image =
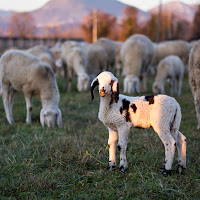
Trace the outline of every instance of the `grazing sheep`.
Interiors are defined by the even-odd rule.
[[[41,45],[37,45],[37,46],[31,48],[26,51],[34,55],[40,59],[42,61],[47,64],[52,68],[55,73],[56,71],[56,69],[55,58],[53,54],[50,50],[50,49],[45,46]]]
[[[94,43],[90,45],[87,52],[87,65],[86,70],[92,80],[94,80],[92,79],[101,72],[105,70],[106,70],[107,66],[107,62],[108,58],[106,57],[108,57],[105,51],[104,47],[96,43]]]
[[[85,51],[83,49],[77,42],[73,41],[67,41],[62,45],[61,56],[61,57],[63,65],[65,77],[67,80],[67,75],[69,79],[68,88],[68,90],[71,91],[72,86],[72,82],[73,72],[75,72],[78,77],[78,84],[77,86],[79,91],[87,91],[89,87],[89,77],[87,73],[86,74],[86,69],[87,59]],[[64,87],[66,88],[66,81]]]
[[[48,127],[54,127],[56,120],[58,126],[61,127],[62,125],[62,119],[61,112],[58,106],[60,98],[55,76],[53,70],[47,65],[33,55],[27,52],[19,50],[9,50],[3,54],[0,60],[0,82],[2,97],[7,119],[10,124],[14,122],[12,113],[13,99],[14,96],[17,91],[22,91],[24,94],[26,102],[27,113],[26,122],[31,124],[31,116],[32,104],[31,99],[34,95],[42,104],[42,109],[40,113],[40,121],[42,125],[47,124]]]
[[[115,45],[113,41],[109,39],[105,38],[101,38],[97,40],[97,41],[90,45],[87,51],[87,71],[91,78],[93,79],[98,74],[102,71],[110,69],[111,70],[115,69],[114,68],[116,51]]]
[[[114,42],[112,40],[105,38],[101,38],[97,40],[96,43],[102,46],[102,48],[103,46],[107,55],[107,64],[106,69],[111,70],[113,71],[114,69],[115,62],[116,52],[116,48]]]
[[[170,84],[171,88],[170,93],[172,95],[174,94],[180,96],[181,94],[182,81],[184,74],[184,68],[183,64],[181,60],[178,56],[175,56],[171,55],[173,56],[168,56],[161,60],[157,68],[157,73],[152,89],[154,94],[160,94],[158,93],[165,94],[165,82],[168,78],[170,80]],[[178,89],[178,93],[177,90],[177,81],[179,86]]]
[[[133,97],[131,97],[119,94],[119,88],[118,79],[110,72],[104,71],[97,76],[91,83],[91,97],[94,98],[93,92],[94,88],[98,85],[100,97],[100,104],[98,118],[107,128],[109,132],[108,146],[109,148],[109,164],[108,169],[112,170],[116,165],[116,159],[115,152],[117,139],[118,137],[118,148],[120,152],[120,163],[119,172],[124,173],[127,168],[126,151],[128,139],[128,135],[131,127],[137,127],[148,128],[153,127],[154,131],[157,133],[164,145],[165,149],[165,162],[162,174],[168,174],[172,168],[172,165],[176,146],[177,145],[179,162],[177,170],[178,173],[182,173],[183,169],[186,168],[186,138],[179,130],[181,119],[181,110],[180,106],[174,98],[164,95]]]
[[[192,49],[190,53],[189,60],[189,82],[191,90],[193,95],[195,107],[196,112],[197,124],[197,129],[200,130],[200,42],[198,42]]]
[[[184,71],[186,72],[188,71],[187,68],[189,56],[190,51],[191,47],[191,46],[188,42],[181,40],[174,40],[172,41],[165,41],[157,44],[156,47],[155,54],[154,58],[153,63],[154,66],[158,64],[160,61],[161,60],[167,56],[172,55],[174,55],[179,56],[182,61],[184,65]]]
[[[144,93],[146,90],[146,77],[148,68],[151,63],[153,59],[154,53],[154,46],[151,40],[147,37],[143,35],[137,34],[135,34],[127,39],[122,46],[121,51],[121,57],[125,73],[124,84],[124,93],[135,93],[135,88],[138,93],[142,90]]]

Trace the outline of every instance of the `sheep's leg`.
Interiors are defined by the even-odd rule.
[[[170,87],[170,95],[173,96],[174,92],[173,94],[174,90],[174,80],[172,78],[169,83]]]
[[[73,74],[71,69],[68,69],[68,76],[69,80],[68,85],[68,91],[71,91],[72,87],[72,78]]]
[[[186,137],[179,131],[178,130],[177,142],[178,158],[178,164],[177,173],[182,174],[184,169],[186,169]]]
[[[140,93],[140,83],[138,77],[136,77],[134,83],[135,81],[135,86],[137,93]],[[133,86],[133,88],[134,88],[134,87]],[[134,94],[134,93],[133,92],[133,94]]]
[[[164,145],[165,149],[165,163],[164,165],[162,174],[165,175],[169,174],[172,167],[173,160],[174,156],[176,143],[169,130],[161,130],[158,134],[160,138]]]
[[[147,72],[143,73],[141,81],[141,90],[142,92],[146,92],[147,90],[147,74],[146,73]]]
[[[118,143],[117,147],[118,145],[118,149],[120,152],[120,163],[119,172],[124,173],[128,166],[127,160],[126,157],[126,153],[128,138],[128,134],[130,130],[131,129],[127,129],[127,128],[127,127],[120,130],[119,131],[119,136]]]
[[[32,105],[31,97],[33,97],[29,94],[26,94],[25,96],[26,106],[27,112],[26,123],[31,123],[31,119]]]
[[[122,72],[121,74],[121,63],[116,61],[116,72],[117,76],[121,76]]]
[[[200,130],[200,103],[196,96],[196,93],[194,96],[194,101],[196,113],[197,121],[198,125],[197,126],[197,130]]]
[[[9,96],[9,103],[10,107],[9,105],[10,110],[10,114],[11,116],[12,122],[14,122],[12,110],[13,110],[13,102],[14,96],[16,92],[16,90],[11,87],[10,89]]]
[[[116,145],[118,134],[118,132],[113,130],[114,129],[110,129],[109,127],[109,137],[108,141],[109,153],[109,162],[108,169],[111,170],[116,167]]]
[[[12,124],[13,123],[12,118],[10,111],[9,96],[9,94],[10,84],[3,84],[2,87],[2,96],[4,107],[6,113],[6,117],[9,124]]]
[[[181,94],[182,84],[182,77],[179,77],[178,84],[179,84],[178,89],[178,96],[182,95]]]
[[[127,88],[128,90],[127,86],[128,88],[128,83],[126,77],[124,79],[124,88],[123,92],[126,93],[127,93]]]
[[[134,82],[130,82],[129,80],[128,87],[128,94],[135,94],[135,83]]]
[[[64,74],[64,80],[65,78],[64,83],[64,90],[67,90],[67,66],[65,62],[62,62],[63,66]]]
[[[177,79],[175,77],[174,82],[174,94],[177,95],[178,95],[177,90]]]

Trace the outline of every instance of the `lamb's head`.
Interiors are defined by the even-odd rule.
[[[79,92],[84,91],[88,91],[89,87],[89,79],[90,79],[88,75],[86,74],[82,74],[78,76],[78,90]]]
[[[164,86],[156,82],[154,82],[152,88],[153,93],[156,94],[162,94],[160,93],[164,94]]]
[[[114,101],[117,103],[118,102],[119,94],[119,87],[118,80],[111,72],[105,71],[101,73],[92,81],[91,86],[91,93],[92,101],[94,98],[93,91],[96,86],[98,85],[99,87],[99,93],[101,97],[112,96]]]
[[[51,128],[55,126],[55,121],[57,121],[57,123],[58,127],[62,127],[62,117],[61,112],[59,108],[55,106],[56,107],[47,107],[42,109],[40,113],[40,121],[43,127],[44,127],[45,123],[48,127],[49,128]]]

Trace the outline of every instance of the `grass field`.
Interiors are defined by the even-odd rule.
[[[183,83],[182,96],[176,99],[180,103],[182,110],[182,119],[180,131],[187,137],[187,169],[184,175],[179,175],[174,172],[177,166],[177,150],[176,152],[173,167],[172,175],[164,178],[159,172],[159,168],[163,166],[164,162],[164,147],[156,133],[151,129],[131,129],[128,142],[127,157],[129,167],[125,175],[118,173],[118,170],[110,172],[106,170],[108,162],[108,149],[107,144],[108,136],[108,132],[104,126],[98,119],[98,97],[97,92],[93,102],[91,102],[89,93],[78,93],[74,82],[73,92],[69,93],[64,92],[62,86],[63,79],[58,80],[61,96],[60,106],[63,118],[63,128],[47,129],[49,128],[42,128],[39,122],[39,114],[41,107],[40,102],[33,98],[33,110],[32,119],[33,123],[30,125],[25,124],[26,112],[25,101],[21,93],[17,93],[14,100],[14,109],[13,111],[15,123],[11,125],[7,123],[3,106],[1,100],[0,108],[0,199],[88,199],[153,199],[180,200],[185,199],[192,200],[200,199],[200,133],[196,131],[196,119],[193,100],[187,78],[185,78]],[[148,79],[148,92],[144,94],[151,94],[151,86],[153,78]],[[119,165],[119,152],[117,152],[117,162]],[[122,79],[120,79],[120,87],[122,92]]]

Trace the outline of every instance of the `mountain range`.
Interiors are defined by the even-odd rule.
[[[127,5],[123,3],[116,0],[57,0],[51,0],[45,4],[45,5],[38,9],[30,12],[33,17],[34,17],[37,29],[44,27],[52,27],[61,26],[70,27],[79,25],[92,9],[96,8],[106,13],[114,15],[119,21],[123,16],[123,11]],[[194,17],[195,11],[198,5],[190,5],[182,3],[178,1],[175,1],[162,5],[162,12],[170,12],[175,14],[178,18],[183,19],[191,23]],[[0,10],[0,28],[1,32],[5,32],[9,23],[11,14],[14,12],[10,11],[6,11]],[[150,18],[151,14],[157,14],[158,10],[158,7],[156,7],[146,12],[136,8],[138,12],[138,23],[144,23]]]

